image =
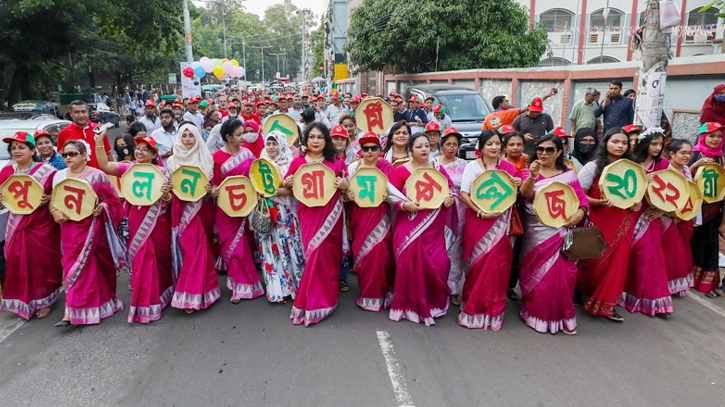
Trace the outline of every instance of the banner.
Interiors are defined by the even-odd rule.
[[[288,143],[291,147],[299,136],[299,127],[293,118],[287,114],[281,113],[277,113],[268,117],[263,124],[262,131],[265,136],[272,131],[281,131],[287,138]]]
[[[186,67],[190,67],[192,64],[185,62],[180,62],[180,72],[182,72],[180,76],[181,80],[181,84],[182,96],[185,99],[189,98],[193,96],[202,96],[201,86],[198,78],[195,77],[189,78],[183,75],[183,71]]]

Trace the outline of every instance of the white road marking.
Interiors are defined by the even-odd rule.
[[[18,317],[14,321],[9,319],[7,320],[0,320],[0,328],[2,328],[0,331],[0,343],[1,343],[14,332],[24,324],[26,320]]]
[[[723,317],[725,317],[725,311],[721,308],[702,298],[696,294],[694,294],[689,291],[687,291],[686,295],[693,300],[703,306],[709,309]]]
[[[390,336],[386,331],[377,331],[377,336],[387,367],[389,375],[399,407],[414,407],[411,397],[406,388],[406,383],[399,364],[394,355],[394,351]]]

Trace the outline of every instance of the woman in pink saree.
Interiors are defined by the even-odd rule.
[[[392,238],[391,219],[389,213],[389,205],[385,201],[377,207],[371,208],[363,208],[353,203],[350,212],[350,223],[353,237],[352,248],[354,259],[354,267],[358,280],[360,291],[357,301],[358,306],[366,310],[377,312],[388,308],[392,295],[395,265],[392,255]],[[353,162],[349,167],[350,177],[361,168],[369,167],[378,168],[389,180],[394,169],[388,161],[380,157],[380,142],[376,133],[368,132],[358,139],[363,156],[361,160]],[[348,191],[348,198],[354,202],[363,198],[356,197],[352,191]]]
[[[85,165],[89,158],[88,146],[85,141],[73,140],[64,143],[62,155],[69,168],[56,172],[53,178],[53,188],[67,178],[75,178],[88,182],[97,195],[98,199],[93,215],[79,221],[72,221],[50,203],[51,213],[57,223],[61,224],[61,240],[62,260],[64,272],[65,310],[63,319],[54,326],[61,327],[72,325],[97,324],[103,319],[111,316],[123,308],[123,304],[116,296],[117,272],[127,268],[125,247],[116,232],[123,216],[123,207],[109,178],[102,171]]]
[[[157,167],[165,177],[162,189],[162,199],[149,206],[135,206],[127,202],[129,235],[128,244],[128,258],[131,264],[131,280],[132,292],[127,321],[130,323],[137,322],[146,324],[158,320],[162,317],[162,310],[169,305],[174,289],[174,279],[172,265],[170,206],[172,201],[170,174],[165,167]],[[137,163],[158,165],[158,149],[156,140],[149,136],[135,137],[134,157]],[[107,157],[99,153],[98,160],[99,168],[108,174],[121,178],[133,165],[126,162],[108,162]],[[106,131],[96,136],[95,142],[97,146],[102,146]]]
[[[205,186],[208,195],[196,202],[181,201],[174,195],[172,199],[172,248],[173,268],[176,281],[176,285],[171,304],[175,308],[183,309],[189,314],[209,307],[220,298],[220,290],[211,249],[215,212],[213,197],[219,192],[214,190],[211,182]],[[187,122],[180,126],[172,149],[173,153],[166,165],[171,174],[183,165],[199,166],[211,180],[214,167],[213,159],[196,126]]]
[[[530,177],[522,184],[521,193],[526,200],[523,215],[523,220],[526,232],[523,237],[520,283],[522,294],[520,316],[528,326],[541,333],[563,331],[567,334],[577,334],[577,327],[575,307],[572,299],[577,279],[576,261],[564,258],[559,252],[569,229],[580,223],[589,207],[589,202],[579,183],[576,173],[564,163],[563,142],[559,137],[549,134],[538,140],[535,145],[537,158],[529,167]],[[533,208],[533,201],[536,193],[551,182],[558,182],[571,186],[579,199],[579,209],[568,219],[563,227],[556,228],[541,224]]]
[[[4,253],[6,261],[6,273],[0,305],[0,310],[12,312],[27,320],[34,316],[40,319],[48,317],[60,291],[63,272],[59,242],[60,238],[60,227],[54,221],[46,206],[50,199],[55,168],[41,162],[35,162],[33,158],[36,153],[35,136],[23,131],[14,133],[13,137],[3,139],[14,162],[4,167],[0,172],[0,184],[4,183],[11,175],[22,174],[32,176],[45,189],[41,201],[41,206],[28,215],[16,215],[9,212],[5,233],[5,242]],[[0,204],[5,197],[0,196]],[[43,253],[35,256],[31,253]]]
[[[390,307],[389,319],[396,321],[404,319],[417,323],[423,322],[426,326],[435,325],[435,318],[446,314],[449,304],[450,289],[447,284],[450,267],[450,260],[446,252],[445,231],[446,227],[452,228],[453,236],[458,222],[456,216],[449,216],[448,212],[455,203],[454,197],[450,195],[445,198],[443,207],[436,209],[419,209],[419,203],[407,199],[405,184],[409,177],[419,168],[435,168],[445,176],[451,189],[453,184],[446,172],[439,164],[429,161],[430,147],[428,137],[422,132],[409,137],[408,150],[411,155],[411,160],[395,169],[389,181],[389,199],[396,209],[393,233],[393,247],[396,264],[396,272],[393,297]]]
[[[669,317],[673,311],[673,306],[668,283],[666,261],[662,246],[663,225],[662,218],[664,212],[653,207],[644,201],[640,210],[635,213],[635,227],[629,261],[628,273],[623,292],[623,307],[631,313],[638,312],[653,316]],[[661,128],[655,127],[646,130],[637,137],[632,159],[643,166],[650,180],[653,172],[669,168],[669,162],[661,156],[664,145],[664,132]]]
[[[293,323],[308,326],[322,321],[333,313],[338,303],[340,266],[342,262],[343,234],[343,202],[340,194],[335,194],[326,205],[319,207],[308,207],[299,201],[298,210],[306,261],[302,277],[293,305],[290,317]],[[347,191],[347,169],[343,161],[335,158],[335,153],[329,131],[325,125],[315,122],[305,129],[306,155],[297,157],[292,161],[279,194],[283,196],[291,195],[294,175],[301,166],[310,163],[322,163],[336,173],[335,188],[343,193]]]
[[[230,217],[221,208],[217,207],[216,214],[216,226],[221,242],[221,250],[220,254],[226,264],[227,272],[227,286],[232,293],[231,302],[236,305],[243,299],[252,299],[263,295],[264,291],[255,264],[249,241],[246,236],[249,230],[248,223],[248,217]],[[215,175],[213,182],[217,188],[228,176],[249,176],[249,171],[252,163],[256,157],[246,148],[242,146],[244,126],[237,120],[228,120],[221,125],[220,134],[226,145],[214,153]],[[246,123],[257,124],[250,121]]]
[[[521,178],[514,165],[500,157],[502,145],[500,135],[492,130],[484,130],[479,137],[477,142],[480,158],[468,163],[464,171],[461,183],[461,199],[466,205],[466,218],[463,236],[464,256],[468,269],[462,292],[460,311],[457,321],[459,325],[469,328],[498,330],[502,327],[513,256],[513,249],[508,234],[511,216],[511,208],[504,211],[485,213],[476,206],[471,199],[471,194],[477,194],[472,189],[472,183],[479,175],[488,170],[499,170],[504,171],[513,178],[514,185],[521,186]]]

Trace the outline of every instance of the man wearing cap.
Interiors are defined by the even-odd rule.
[[[424,109],[427,115],[428,121],[429,122],[430,122],[435,119],[435,115],[433,111],[433,105],[435,98],[431,95],[430,95],[425,98],[424,103]]]
[[[531,157],[534,157],[535,141],[554,128],[553,119],[547,113],[543,113],[543,103],[542,98],[536,97],[531,102],[526,113],[520,115],[513,120],[512,126],[521,133],[524,134],[525,142],[524,153]]]
[[[433,106],[434,119],[440,126],[441,131],[445,131],[449,128],[453,127],[452,122],[450,118],[446,113],[445,107],[440,104],[434,107]]]
[[[255,109],[254,104],[251,100],[245,100],[244,105],[244,109],[240,117],[243,123],[250,120],[255,122],[259,125],[262,126],[262,121],[259,117]]]
[[[352,97],[350,101],[350,106],[353,113],[356,111],[360,104],[360,99],[361,99],[359,95],[355,95],[357,96]]]
[[[332,96],[332,104],[326,107],[325,114],[329,122],[334,125],[339,123],[340,116],[346,113],[352,113],[349,107],[343,105],[339,92],[335,91]]]
[[[89,120],[88,109],[86,103],[80,100],[76,100],[70,103],[70,115],[73,122],[58,133],[57,145],[58,151],[62,151],[65,143],[71,140],[81,140],[86,142],[88,146],[93,146],[88,153],[89,157],[88,165],[94,168],[100,169],[98,164],[97,155],[105,153],[109,161],[113,161],[110,144],[107,138],[104,139],[104,148],[95,147],[95,134],[93,129],[97,126]]]
[[[295,120],[295,122],[299,121],[300,115],[299,117],[299,113],[289,108],[289,100],[285,95],[281,95],[277,100],[279,104],[279,108],[272,114],[286,114],[291,117]]]
[[[228,113],[228,109],[227,111],[228,105],[227,96],[223,94],[217,99],[219,100],[218,105],[218,109],[222,117],[223,118],[227,117]]]
[[[174,116],[175,123],[177,124],[181,122],[183,118],[184,110],[182,101],[178,98],[174,103],[172,109]]]
[[[622,82],[618,80],[613,80],[609,86],[609,90],[606,94],[604,100],[599,107],[594,110],[594,116],[598,118],[604,114],[602,134],[606,133],[611,128],[623,127],[634,122],[633,100],[627,97],[621,96]]]
[[[228,104],[227,108],[229,113],[227,117],[222,119],[222,123],[228,120],[239,120],[241,121],[239,114],[239,106],[233,102]]]
[[[146,127],[147,134],[150,134],[157,129],[161,127],[161,123],[159,118],[156,114],[156,105],[152,99],[148,99],[145,104],[145,113],[143,117],[138,120],[141,123]]]
[[[425,126],[428,122],[427,114],[424,109],[420,108],[420,101],[417,95],[413,95],[409,100],[409,108],[404,111],[403,114],[411,129],[412,134],[419,132],[424,131]]]
[[[588,88],[583,99],[576,102],[573,107],[569,117],[571,124],[571,128],[573,133],[583,128],[591,128],[597,133],[598,121],[594,114],[595,111],[598,107],[598,103],[596,102],[597,90],[592,88]]]
[[[198,112],[199,104],[201,100],[201,96],[191,96],[188,101],[188,107],[187,111],[183,114],[183,121],[188,121],[192,123],[196,126],[199,131],[199,134],[203,134],[203,126],[204,116]]]
[[[405,116],[404,111],[405,113],[406,107],[403,99],[399,96],[396,97],[396,102],[397,110],[394,110],[394,121],[397,122],[403,120],[405,120]]]
[[[267,106],[264,100],[258,100],[256,103],[256,111],[257,117],[261,120],[263,123],[267,116]]]
[[[208,113],[209,109],[209,104],[207,100],[201,100],[200,104],[199,102],[199,106],[200,114],[202,114],[204,116]]]
[[[428,137],[430,146],[429,161],[432,161],[437,158],[441,154],[441,150],[439,144],[441,133],[441,129],[439,123],[435,121],[432,121],[427,124],[425,128],[425,132]]]
[[[177,130],[174,118],[174,112],[169,109],[162,109],[160,115],[161,127],[151,133],[147,133],[158,142],[158,154],[165,159],[171,156],[173,144],[177,136]]]

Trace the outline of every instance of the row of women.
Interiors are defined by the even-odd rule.
[[[722,161],[722,126],[713,122],[704,125],[696,147],[677,139],[669,147],[669,161],[663,157],[663,133],[656,128],[641,133],[632,144],[624,129],[610,129],[593,152],[577,144],[597,145],[597,139],[576,136],[573,156],[582,167],[579,173],[565,165],[565,143],[553,133],[536,140],[536,160],[520,169],[504,151],[509,144],[524,144],[522,135],[483,131],[477,141],[478,159],[470,162],[456,158],[462,135],[448,129],[437,143],[442,154],[431,161],[431,141],[426,133],[411,134],[406,123],[396,123],[390,131],[388,151],[397,165],[382,157],[379,136],[369,132],[357,139],[361,151],[348,167],[336,153],[330,129],[315,121],[304,131],[304,153],[295,157],[282,132],[267,133],[262,156],[275,163],[284,180],[276,196],[262,201],[276,227],[270,234],[253,234],[247,218],[231,217],[214,205],[220,183],[229,176],[247,175],[256,156],[243,146],[247,126],[238,121],[226,121],[220,130],[225,146],[212,155],[193,124],[181,124],[168,162],[159,162],[155,141],[149,137],[136,139],[135,161],[157,165],[167,177],[161,200],[150,206],[123,205],[105,173],[120,177],[132,164],[108,162],[103,153],[97,155],[102,171],[86,166],[91,149],[82,141],[70,141],[61,148],[68,169],[58,171],[35,160],[34,137],[22,132],[7,140],[14,163],[0,171],[0,183],[13,174],[29,174],[45,187],[44,204],[55,185],[67,177],[87,180],[99,197],[92,217],[73,222],[51,204],[28,215],[10,215],[5,249],[8,265],[1,308],[26,318],[47,316],[62,286],[66,292],[65,313],[59,326],[97,323],[124,307],[116,297],[116,273],[130,266],[132,295],[128,321],[145,323],[159,319],[167,304],[190,313],[209,307],[221,297],[216,270],[225,270],[232,303],[265,295],[252,252],[259,251],[268,301],[294,300],[290,318],[296,324],[315,324],[333,313],[339,300],[338,279],[348,243],[344,225],[349,221],[355,270],[360,286],[358,306],[369,311],[389,310],[389,318],[432,324],[461,298],[457,323],[465,327],[497,330],[502,327],[512,267],[518,264],[522,300],[519,314],[526,324],[539,332],[576,334],[575,291],[588,296],[584,310],[617,321],[623,320],[614,307],[620,303],[631,312],[668,316],[673,311],[671,295],[682,293],[695,283],[702,290],[717,281],[717,234],[721,219],[719,205],[703,208],[702,223],[693,234],[693,222],[682,222],[643,203],[628,209],[615,208],[599,189],[598,180],[605,166],[626,158],[641,164],[648,173],[670,167],[688,177],[702,165]],[[525,232],[515,239],[510,235],[514,208],[498,213],[484,213],[471,201],[471,187],[476,176],[493,168],[507,172],[521,192],[520,214]],[[560,229],[541,224],[532,206],[536,192],[554,180],[572,186],[581,205]],[[292,196],[293,175],[307,163],[321,163],[336,173],[335,188],[340,191],[325,206],[309,207]],[[559,254],[569,228],[582,224],[586,215],[601,230],[608,244],[602,258],[575,262]],[[448,181],[451,193],[438,209],[424,209],[407,197],[406,182],[418,168],[436,168]],[[375,208],[360,207],[346,180],[362,167],[375,167],[389,178],[386,202]],[[206,198],[196,202],[180,201],[173,193],[169,175],[184,164],[197,166],[210,176]],[[128,237],[119,239],[119,225],[128,218]],[[691,235],[698,273],[693,277],[693,256],[689,256]],[[95,151],[104,149],[104,133],[97,135]],[[514,245],[521,246],[515,260]]]

